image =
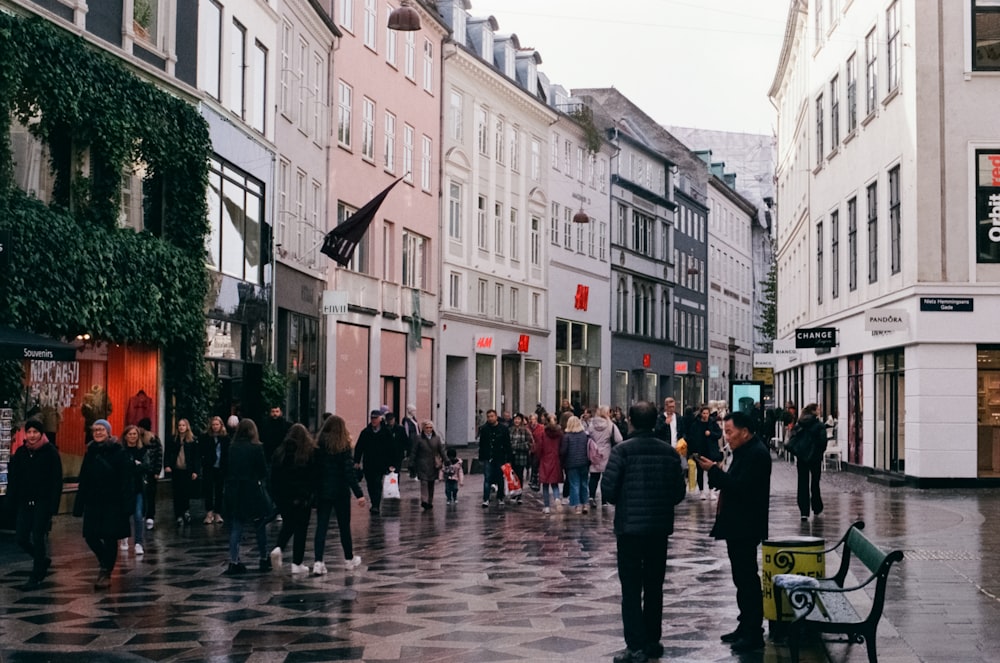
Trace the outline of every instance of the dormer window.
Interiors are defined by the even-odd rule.
[[[513,45],[509,40],[504,47],[504,74],[512,78],[515,78],[515,54]]]
[[[489,62],[493,62],[493,33],[484,25],[482,33],[482,48],[481,57]]]
[[[461,7],[456,5],[454,8],[453,23],[452,28],[454,41],[459,44],[466,44],[466,24],[467,14]]]

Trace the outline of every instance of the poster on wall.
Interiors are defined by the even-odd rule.
[[[977,150],[975,154],[976,164],[976,197],[975,204],[976,236],[976,249],[977,263],[1000,263],[1000,150]]]
[[[756,403],[761,402],[763,397],[763,381],[742,381],[731,383],[731,411],[739,411],[748,414],[753,414]]]

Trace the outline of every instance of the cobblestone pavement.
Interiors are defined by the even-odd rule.
[[[290,548],[281,570],[232,578],[224,576],[227,535],[224,525],[173,526],[169,502],[161,496],[159,525],[149,535],[144,557],[130,552],[121,557],[110,591],[94,592],[96,562],[81,538],[79,520],[59,515],[53,527],[53,572],[38,590],[24,589],[30,562],[15,546],[10,532],[0,533],[0,663],[50,661],[291,661],[429,661],[486,663],[500,661],[607,661],[623,647],[611,508],[576,516],[567,508],[543,516],[536,494],[527,493],[521,506],[480,508],[481,476],[468,476],[457,506],[445,506],[441,488],[433,511],[420,512],[417,485],[404,480],[402,501],[386,504],[380,517],[354,507],[352,527],[362,566],[351,572],[342,568],[334,526],[326,576],[290,576]],[[776,460],[772,485],[772,538],[808,534],[834,542],[854,519],[866,520],[866,533],[885,548],[904,549],[906,557],[890,574],[887,608],[878,633],[879,661],[982,662],[1000,660],[998,491],[886,488],[844,471],[823,476],[826,511],[809,523],[800,523],[794,503],[795,468]],[[707,537],[716,503],[689,498],[679,507],[675,535],[671,538],[664,613],[664,661],[790,661],[788,648],[769,641],[763,653],[735,657],[717,638],[735,622],[735,598],[723,545]],[[867,661],[864,645],[813,642],[802,654],[803,663]],[[310,538],[305,562],[312,563]]]

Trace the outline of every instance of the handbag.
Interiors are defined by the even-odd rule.
[[[253,520],[263,520],[268,523],[274,520],[278,514],[278,510],[276,505],[263,482],[258,480],[257,484],[258,496],[258,504],[257,517]]]
[[[506,463],[501,468],[502,473],[505,480],[507,497],[516,497],[521,495],[522,491],[521,483],[518,477],[514,472],[511,463]]]
[[[398,473],[391,471],[383,477],[383,486],[382,495],[383,499],[400,499],[399,481],[399,477]]]

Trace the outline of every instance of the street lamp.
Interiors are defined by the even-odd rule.
[[[389,29],[399,31],[418,31],[421,27],[419,13],[412,7],[411,0],[401,0],[401,5],[390,13],[387,26]]]

